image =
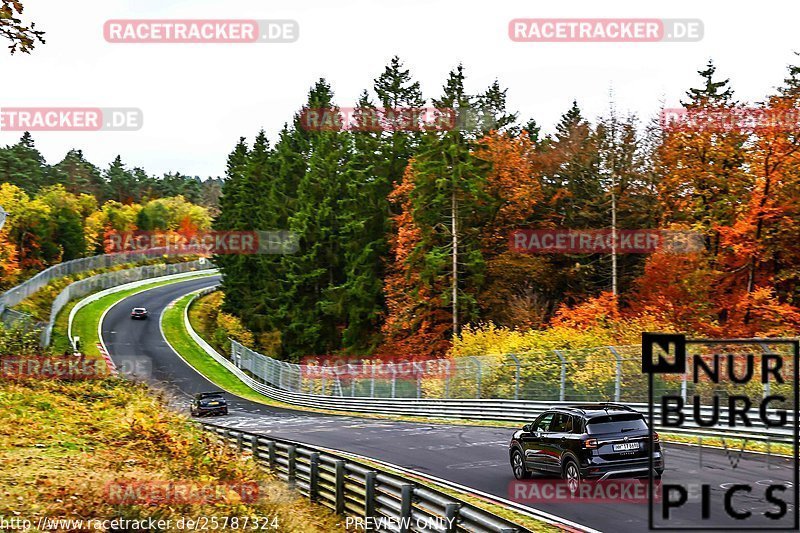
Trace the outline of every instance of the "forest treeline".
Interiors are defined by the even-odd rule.
[[[202,180],[177,173],[168,173],[161,177],[150,176],[140,167],[129,168],[119,156],[103,170],[85,159],[81,150],[70,150],[60,162],[50,166],[36,147],[32,136],[26,132],[16,144],[0,148],[0,206],[9,214],[0,233],[0,288],[4,289],[53,264],[107,251],[106,239],[110,232],[145,231],[170,231],[208,229],[216,212],[222,185],[221,178]]]
[[[590,122],[574,102],[547,136],[533,119],[523,123],[506,105],[506,91],[497,81],[478,94],[468,93],[461,65],[448,74],[440,94],[429,101],[436,109],[491,111],[492,125],[461,129],[363,131],[308,128],[303,121],[309,110],[336,108],[332,86],[322,78],[311,87],[305,104],[272,143],[262,130],[250,144],[242,137],[228,157],[227,174],[215,228],[223,230],[291,230],[300,237],[300,250],[292,255],[218,256],[224,275],[224,311],[240,316],[263,351],[285,358],[334,353],[403,357],[442,356],[462,327],[488,323],[507,328],[543,328],[557,321],[576,326],[646,316],[665,329],[721,335],[795,333],[800,320],[798,293],[800,198],[800,160],[798,128],[681,128],[616,112],[612,103],[608,113]],[[700,231],[705,250],[688,254],[619,255],[619,296],[611,295],[611,261],[609,255],[523,255],[509,250],[509,233],[520,228],[609,228],[613,192],[618,227],[623,229],[670,228]],[[421,108],[428,102],[412,75],[399,59],[394,57],[354,106],[359,110]],[[719,79],[711,61],[699,72],[698,86],[687,91],[683,105],[694,112],[729,112],[745,106],[736,100],[729,80]],[[790,66],[782,85],[754,108],[796,111],[800,94],[800,69]]]

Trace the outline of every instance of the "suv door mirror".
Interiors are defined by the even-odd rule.
[[[529,424],[527,424],[523,426],[522,429],[524,432],[529,433],[531,432],[531,425]]]

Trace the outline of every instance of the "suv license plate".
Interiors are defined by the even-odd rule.
[[[631,442],[633,443],[615,444],[613,446],[613,451],[622,451],[639,450],[639,442]]]

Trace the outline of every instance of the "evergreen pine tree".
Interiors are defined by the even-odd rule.
[[[19,187],[29,194],[33,194],[46,184],[45,179],[47,168],[44,158],[35,146],[33,138],[29,132],[24,132],[18,143],[7,147],[1,151],[0,156],[0,182],[10,183]]]

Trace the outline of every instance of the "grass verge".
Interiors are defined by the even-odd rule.
[[[343,520],[323,507],[311,504],[256,464],[251,457],[242,455],[190,422],[186,417],[170,411],[164,398],[143,385],[119,379],[68,381],[51,380],[0,381],[0,471],[4,480],[0,498],[0,516],[32,521],[31,530],[38,530],[38,520],[44,518],[95,520],[114,519],[137,520],[171,520],[172,526],[156,529],[173,531],[177,520],[212,518],[222,523],[224,517],[262,517],[278,527],[270,530],[294,532],[314,532],[345,531]],[[85,526],[44,527],[40,530],[91,530]],[[147,527],[129,527],[116,530],[154,530]],[[252,499],[242,497],[242,487],[247,487]],[[240,531],[240,527],[218,527],[222,531]]]
[[[461,425],[519,429],[523,423],[507,421],[441,418],[372,414],[365,414],[347,411],[336,411],[301,407],[274,401],[257,393],[242,383],[222,366],[210,359],[200,347],[195,344],[183,326],[183,308],[190,302],[191,296],[187,296],[176,303],[172,320],[175,327],[167,334],[165,325],[165,335],[172,341],[174,333],[177,339],[181,339],[182,347],[190,357],[192,366],[218,384],[226,383],[226,389],[246,398],[263,403],[293,410],[376,419],[385,419],[427,424]],[[694,444],[714,448],[769,453],[780,455],[792,455],[793,447],[789,444],[771,444],[768,448],[765,442],[729,438],[707,437],[700,439],[696,436],[659,433],[663,441],[684,444]],[[200,318],[201,314],[200,309],[211,296],[211,294],[194,300],[189,309],[189,320],[194,330],[209,343],[210,341],[205,337]],[[213,367],[213,373],[220,381],[210,378],[206,371],[206,363]]]
[[[73,321],[73,329],[72,334],[81,337],[81,351],[88,357],[99,357],[100,355],[96,345],[99,341],[98,330],[99,321],[105,310],[122,300],[134,294],[171,283],[180,282],[209,276],[211,274],[200,274],[202,275],[184,277],[177,280],[163,280],[139,286],[105,296],[89,304],[78,311]],[[71,309],[77,304],[79,300],[69,304],[59,315],[54,330],[60,338],[67,339],[68,316]]]
[[[271,400],[252,390],[223,366],[209,357],[193,340],[186,329],[184,321],[184,313],[187,306],[193,299],[193,295],[189,294],[178,299],[164,311],[162,322],[162,328],[165,336],[171,345],[187,362],[208,379],[230,393],[265,404],[290,409],[358,417],[357,413],[331,411],[315,409],[299,409],[295,406]],[[481,498],[450,489],[428,481],[421,477],[417,477],[418,482],[429,487],[446,493],[502,517],[516,522],[536,532],[560,531],[560,529],[540,521],[521,515],[510,509],[487,501]],[[390,470],[377,463],[372,464],[384,470]],[[384,417],[396,419],[399,417]],[[190,311],[190,323],[192,317]]]
[[[759,441],[744,440],[739,438],[725,437],[702,437],[672,434],[665,434],[659,433],[663,440],[667,442],[696,445],[713,448],[726,449],[735,454],[740,450],[745,451],[765,453],[792,457],[794,452],[792,444],[782,443],[770,443]]]
[[[167,307],[162,316],[162,330],[170,345],[198,372],[223,389],[238,396],[265,404],[290,408],[290,406],[273,401],[256,392],[245,384],[218,362],[210,358],[205,352],[190,336],[184,324],[184,311],[194,295],[189,294],[180,298]]]

